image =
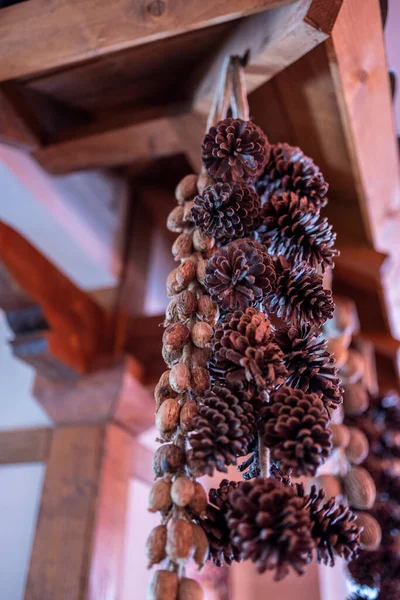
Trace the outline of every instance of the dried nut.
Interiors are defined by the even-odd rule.
[[[187,318],[191,316],[196,312],[197,304],[197,300],[195,295],[192,291],[184,290],[176,298],[176,311],[179,319],[183,319]]]
[[[340,479],[334,475],[326,474],[322,474],[315,478],[316,479],[311,480],[311,484],[316,486],[318,491],[322,489],[326,492],[326,501],[334,497],[341,499],[343,496],[343,491]]]
[[[166,288],[168,297],[173,296],[180,292],[184,289],[185,285],[182,284],[181,279],[178,282],[178,275],[180,266],[172,271],[170,273],[167,278]]]
[[[362,377],[364,372],[365,366],[365,361],[363,355],[357,350],[350,348],[348,351],[348,355],[347,359],[345,363],[341,368],[339,372],[340,377],[345,384],[358,382]]]
[[[178,291],[181,291],[196,277],[196,267],[194,261],[189,259],[184,262],[177,268],[176,279],[178,283],[184,287]]]
[[[343,480],[344,491],[350,506],[360,510],[370,509],[374,504],[376,496],[376,489],[375,484],[371,476],[367,470],[361,467],[353,467],[344,475]]]
[[[184,220],[183,222],[184,214],[184,206],[176,206],[170,213],[167,219],[167,227],[169,231],[176,232],[182,232],[184,227]]]
[[[199,194],[201,194],[204,192],[205,188],[214,185],[214,180],[205,172],[201,172],[199,176],[198,175],[197,185],[197,189]]]
[[[199,318],[208,322],[213,323],[217,320],[218,316],[218,307],[216,303],[214,303],[208,295],[203,295],[198,298],[197,313]]]
[[[194,545],[195,550],[193,558],[196,563],[199,567],[199,570],[204,566],[207,560],[209,551],[208,539],[202,527],[199,525],[193,523],[192,525],[193,529]]]
[[[171,325],[166,328],[163,335],[162,341],[167,350],[173,350],[182,349],[188,342],[190,338],[191,333],[187,326],[182,323],[178,322]]]
[[[179,362],[182,356],[182,349],[170,350],[165,346],[163,346],[162,349],[162,356],[166,364],[170,367]]]
[[[180,507],[184,507],[188,505],[192,498],[194,494],[195,489],[193,481],[188,477],[182,476],[177,478],[174,482],[172,486],[171,493],[171,497],[174,503],[175,504]]]
[[[178,400],[174,399],[168,399],[161,405],[156,414],[156,426],[162,434],[166,434],[174,432],[177,426],[179,421],[180,407]]]
[[[167,326],[172,323],[176,322],[178,320],[177,307],[177,297],[173,297],[170,301],[167,307],[166,312],[166,316],[165,325]]]
[[[170,370],[166,370],[161,376],[156,386],[155,391],[155,398],[157,405],[157,409],[165,399],[176,397],[176,393],[172,389],[169,382],[169,378]]]
[[[197,347],[201,348],[210,347],[213,337],[214,331],[210,324],[204,321],[201,321],[194,324],[191,333],[191,338],[193,342]]]
[[[197,516],[203,517],[206,513],[208,502],[207,496],[206,492],[203,487],[199,482],[194,482],[194,487],[195,489],[193,497],[189,504],[189,506],[193,513]]]
[[[206,268],[209,261],[205,259],[201,259],[197,261],[196,274],[198,281],[202,284],[204,284],[206,272]]]
[[[178,184],[175,191],[175,196],[178,202],[182,203],[189,199],[193,198],[197,193],[197,186],[198,176],[195,174],[191,174],[184,177]]]
[[[362,548],[370,551],[374,550],[378,548],[380,544],[382,536],[382,532],[381,527],[377,520],[373,516],[368,513],[364,512],[359,512],[357,515],[357,525],[363,528],[360,537],[360,544]]]
[[[369,404],[369,400],[367,392],[364,387],[360,382],[356,382],[358,383],[349,384],[345,386],[343,398],[343,405],[345,413],[350,416],[354,415],[358,415],[364,412],[368,409]]]
[[[347,359],[348,355],[348,349],[341,344],[339,340],[333,339],[328,339],[327,346],[330,353],[334,355],[335,361],[335,365],[339,370],[343,366]]]
[[[192,235],[187,233],[181,233],[175,241],[172,247],[172,253],[175,259],[178,260],[189,257],[191,254],[193,246],[192,239]]]
[[[194,200],[190,200],[185,202],[184,209],[184,214],[183,218],[186,225],[192,225],[193,221],[192,210],[194,206]]]
[[[215,243],[215,239],[207,235],[199,229],[195,229],[193,233],[193,245],[196,251],[202,252],[208,250],[213,247]]]
[[[179,393],[186,391],[191,389],[191,376],[189,368],[183,363],[179,363],[172,366],[169,379],[170,380],[170,384],[173,390]]]
[[[210,376],[208,369],[198,366],[193,366],[191,372],[191,387],[194,392],[198,394],[202,394],[203,393],[210,388],[211,383]]]
[[[172,503],[170,494],[172,485],[171,481],[168,481],[164,479],[159,479],[154,483],[150,492],[149,499],[149,505],[148,510],[151,512],[163,511],[167,509]]]
[[[199,459],[194,456],[193,450],[189,450],[186,455],[186,462],[189,473],[195,478],[198,478],[204,475],[206,470],[206,465],[203,460]],[[193,503],[193,499],[192,501],[191,505]]]
[[[148,567],[150,568],[155,564],[159,563],[166,558],[166,549],[167,533],[167,529],[165,525],[159,525],[153,529],[149,536],[147,540],[146,547],[146,554],[149,562]]]
[[[183,433],[189,433],[193,428],[193,419],[197,416],[198,412],[197,407],[197,403],[193,400],[188,400],[182,407],[180,413],[180,427]]]
[[[166,551],[169,559],[174,562],[186,562],[190,557],[193,550],[193,532],[191,524],[182,519],[177,519],[171,521],[168,527]]]
[[[204,593],[202,588],[200,584],[195,580],[188,578],[182,578],[179,583],[178,593],[177,600],[204,600]]]
[[[158,478],[167,473],[175,473],[185,465],[185,453],[183,449],[174,444],[164,444],[157,449],[153,459],[153,471]]]
[[[192,353],[192,361],[193,365],[197,366],[206,367],[211,357],[212,351],[211,347],[205,348],[198,348],[197,346],[193,346]]]
[[[329,427],[332,433],[332,446],[335,448],[346,448],[350,440],[350,432],[348,427],[342,424],[331,423]]]
[[[164,570],[154,571],[147,593],[147,600],[169,600],[177,598],[178,590],[178,576],[175,572]]]
[[[351,464],[357,465],[363,462],[367,456],[369,451],[369,444],[368,440],[366,436],[362,431],[357,428],[349,427],[350,437],[349,442],[345,450],[345,454],[347,458]]]

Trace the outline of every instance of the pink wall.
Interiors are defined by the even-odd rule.
[[[387,50],[388,64],[389,68],[396,72],[397,78],[397,86],[398,88],[395,100],[395,115],[397,131],[400,135],[400,65],[400,40],[399,36],[400,16],[400,4],[399,0],[389,0],[388,20],[386,25],[385,34]]]

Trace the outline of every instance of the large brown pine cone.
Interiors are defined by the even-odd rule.
[[[222,310],[235,310],[239,307],[243,310],[262,301],[265,296],[270,293],[275,282],[275,271],[271,257],[257,245],[249,240],[245,239],[231,242],[218,250],[209,261],[206,269],[205,286],[210,295],[212,300],[218,304]]]
[[[314,210],[318,210],[326,205],[328,200],[326,196],[328,189],[328,185],[325,181],[322,174],[311,158],[307,157],[298,147],[293,147],[288,144],[279,143],[271,147],[270,159],[265,168],[257,183],[257,191],[263,196],[263,200],[267,200],[274,192],[281,191],[292,191],[301,196],[305,196]]]
[[[281,327],[275,331],[273,339],[284,353],[284,363],[288,373],[286,384],[291,387],[303,390],[304,392],[321,394],[325,406],[333,409],[338,407],[342,401],[342,392],[333,355],[328,352],[326,340],[320,332],[312,326],[307,324],[296,327],[292,326]]]
[[[245,121],[241,119],[226,118],[215,126],[211,127],[204,139],[202,146],[202,160],[210,176],[214,179],[226,182],[248,183],[254,181],[263,170],[270,154],[270,146],[266,137],[260,128],[250,121]]]
[[[211,475],[215,469],[226,473],[228,465],[236,464],[236,457],[243,456],[249,453],[254,442],[256,433],[256,420],[253,407],[250,403],[242,401],[228,389],[222,386],[215,385],[211,391],[206,392],[203,398],[199,399],[198,416],[194,418],[193,423],[194,432],[190,436],[190,441],[193,451],[194,460],[202,463],[204,472]]]
[[[311,534],[316,545],[317,561],[334,567],[335,561],[334,555],[342,557],[347,561],[351,560],[356,557],[359,550],[361,528],[357,525],[356,516],[348,507],[337,503],[334,497],[325,502],[325,493],[323,490],[317,491],[315,486],[312,486],[310,494],[307,497],[307,506],[309,507],[311,519]],[[299,495],[303,497],[303,490],[302,486],[298,486]]]
[[[307,475],[314,476],[316,471],[325,461],[331,449],[331,433],[328,427],[329,419],[324,405],[317,394],[305,394],[301,391],[284,386],[271,393],[270,402],[264,410],[265,431],[263,440],[266,446],[270,448],[272,460],[276,463],[283,472],[292,471],[294,476]]]
[[[332,227],[326,218],[321,219],[319,214],[309,210],[309,204],[306,198],[301,198],[293,192],[284,192],[280,194],[275,194],[264,205],[261,212],[260,240],[268,246],[270,254],[283,256],[296,266],[304,263],[313,268],[321,267],[323,271],[328,267],[334,267],[334,259],[338,252],[334,248],[336,234],[332,232]]]
[[[400,578],[400,554],[390,548],[381,547],[374,551],[361,550],[356,558],[348,563],[348,568],[351,576],[354,581],[360,585],[379,589],[386,582],[395,580],[399,582]]]
[[[287,266],[277,278],[274,291],[269,294],[267,299],[269,310],[287,323],[290,323],[295,325],[307,323],[320,326],[328,319],[332,318],[334,311],[334,305],[332,297],[332,292],[323,288],[323,283],[322,276],[318,274],[315,270],[304,267],[291,268]]]
[[[391,545],[394,538],[400,534],[400,507],[398,503],[388,500],[376,502],[370,511],[369,511],[378,521],[382,531],[382,545]]]
[[[291,568],[301,575],[304,571],[304,567],[309,561],[309,554],[313,547],[313,543],[310,532],[311,527],[309,510],[304,506],[304,499],[298,497],[296,490],[293,486],[286,486],[275,479],[254,479],[241,483],[237,489],[229,493],[229,499],[231,506],[227,516],[228,524],[231,531],[233,543],[244,558],[252,560],[260,573],[270,570],[275,571],[275,580],[281,580],[288,574]]]
[[[400,579],[384,581],[382,582],[380,587],[379,594],[376,600],[399,600],[400,594]]]
[[[243,238],[252,233],[258,226],[261,204],[258,195],[253,188],[242,184],[216,183],[215,185],[207,187],[202,194],[195,197],[192,215],[195,225],[201,229],[207,236],[214,237],[222,244],[237,238]]]

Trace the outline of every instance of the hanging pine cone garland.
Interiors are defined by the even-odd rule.
[[[322,278],[315,270],[304,267],[291,268],[287,266],[277,278],[275,288],[273,292],[268,294],[267,299],[269,310],[287,323],[298,325],[304,323],[320,326],[327,320],[333,317],[334,309],[334,305],[332,297],[332,291],[323,289],[323,282]]]
[[[329,421],[326,410],[322,401],[316,394],[305,394],[301,391],[284,386],[271,394],[270,401],[264,411],[265,428],[264,443],[271,452],[271,458],[284,473],[292,470],[294,476],[307,475],[315,475],[316,471],[325,461],[331,449],[331,434],[328,427]]]
[[[332,226],[329,225],[327,218],[321,219],[318,213],[310,212],[308,208],[308,199],[299,197],[293,192],[284,192],[280,194],[274,194],[264,205],[261,212],[261,225],[259,229],[260,238],[268,247],[270,253],[274,255],[282,255],[295,266],[300,265],[304,263],[313,268],[321,267],[324,272],[327,267],[334,267],[334,259],[338,252],[333,248],[337,236],[332,231]]]
[[[226,118],[215,126],[211,127],[204,139],[202,147],[202,157],[203,163],[211,177],[217,181],[244,183],[253,182],[262,171],[269,157],[270,148],[267,138],[260,128],[250,121],[245,121],[241,119]]]
[[[194,459],[203,464],[204,473],[212,475],[215,469],[223,472],[227,471],[227,465],[236,464],[236,458],[248,454],[255,439],[256,420],[251,403],[242,402],[228,389],[222,386],[216,385],[199,400],[198,415],[193,421],[194,432],[190,435],[190,441],[193,451]]]
[[[334,497],[325,502],[325,493],[322,489],[317,492],[315,486],[312,486],[307,502],[310,512],[312,528],[311,529],[311,535],[316,545],[317,561],[322,562],[326,565],[334,566],[335,562],[335,555],[345,558],[347,561],[355,558],[359,550],[361,529],[357,524],[356,515],[346,506],[342,504],[338,504]],[[299,487],[300,496],[303,490]]]
[[[327,408],[335,409],[342,403],[342,390],[340,386],[340,380],[337,375],[334,358],[327,349],[327,343],[324,337],[315,327],[306,324],[298,326],[288,326],[277,329],[273,338],[284,354],[283,361],[288,372],[286,383],[289,387],[300,389],[307,393],[317,393],[322,395],[323,401]]]
[[[262,301],[265,296],[270,293],[275,281],[275,271],[271,257],[248,240],[244,239],[232,242],[218,250],[209,261],[206,269],[205,286],[213,301],[217,303],[222,310],[235,310],[239,308],[243,310]]]
[[[214,237],[222,244],[237,238],[243,238],[252,233],[258,226],[261,204],[259,197],[253,188],[242,184],[217,183],[213,186],[207,187],[201,195],[196,196],[192,210],[192,215],[195,225],[208,236]]]
[[[271,151],[270,158],[263,173],[260,177],[257,183],[257,190],[265,201],[274,193],[278,191],[293,191],[301,197],[306,196],[311,208],[318,211],[326,205],[328,201],[326,196],[329,186],[325,181],[321,172],[311,159],[302,152],[300,148],[291,146],[285,143],[279,143],[271,147]]]
[[[275,574],[275,580],[281,580],[288,574],[291,568],[300,575],[309,561],[309,554],[313,546],[310,530],[311,526],[309,512],[304,506],[304,499],[299,498],[294,487],[284,485],[280,482],[272,479],[254,479],[242,483],[238,489],[232,491],[229,495],[231,508],[228,512],[227,519],[233,542],[245,559],[249,559],[255,563],[258,571],[262,573],[268,570],[273,570]]]

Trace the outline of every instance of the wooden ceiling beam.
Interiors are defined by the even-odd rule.
[[[290,3],[292,0],[193,0],[189,3],[185,0],[174,1],[170,0],[155,1],[151,0],[116,0],[110,4],[95,0],[76,4],[59,0],[32,0],[2,10],[0,22],[0,54],[2,58],[0,66],[0,81],[15,79],[89,60],[107,54],[145,44],[179,34],[204,28]]]

